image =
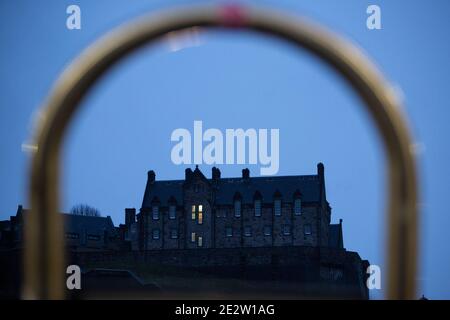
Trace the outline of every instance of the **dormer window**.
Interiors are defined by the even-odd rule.
[[[294,214],[297,215],[301,215],[301,200],[300,198],[296,198],[294,201]]]
[[[172,220],[176,219],[176,206],[174,205],[170,205],[169,208],[169,219]]]
[[[155,205],[152,208],[152,216],[153,220],[159,220],[159,206]]]
[[[277,216],[281,216],[281,199],[275,199],[274,202],[274,215]]]
[[[256,217],[260,217],[261,215],[261,201],[260,199],[256,199],[254,202],[254,213]]]
[[[241,202],[238,198],[236,201],[235,199],[234,206],[234,213],[235,217],[241,217]]]
[[[242,198],[239,192],[236,192],[233,198],[234,208],[234,216],[237,218],[241,217],[241,216]]]

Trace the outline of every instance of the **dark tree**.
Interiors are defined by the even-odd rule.
[[[90,206],[86,204],[80,204],[73,206],[72,209],[71,208],[70,213],[74,215],[91,216],[96,217],[100,217],[101,215],[100,211],[96,208]]]

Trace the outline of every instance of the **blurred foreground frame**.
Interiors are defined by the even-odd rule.
[[[392,89],[374,65],[354,45],[317,25],[304,19],[269,9],[236,5],[202,5],[172,9],[151,14],[112,31],[89,47],[68,67],[57,81],[45,103],[35,136],[37,149],[32,158],[30,192],[31,213],[26,228],[23,299],[65,299],[65,279],[62,219],[58,213],[60,152],[65,132],[76,111],[80,108],[82,99],[98,79],[117,62],[138,48],[162,38],[168,33],[194,27],[205,29],[226,29],[236,32],[245,29],[280,38],[292,43],[318,57],[343,77],[363,100],[366,110],[374,121],[384,144],[388,165],[388,202],[386,220],[388,226],[387,257],[387,299],[416,299],[417,246],[418,196],[416,166],[412,148],[412,141],[401,106]]]

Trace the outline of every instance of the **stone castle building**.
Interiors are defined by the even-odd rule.
[[[337,224],[331,224],[331,208],[327,200],[323,164],[318,163],[316,174],[295,176],[251,177],[248,169],[242,170],[242,176],[237,178],[222,178],[220,170],[214,167],[210,178],[205,177],[198,167],[193,170],[186,168],[184,180],[158,181],[154,171],[149,171],[142,204],[138,214],[134,208],[125,208],[125,223],[116,228],[110,217],[94,217],[63,214],[68,263],[87,269],[100,264],[103,271],[118,265],[127,266],[132,270],[137,265],[170,273],[176,279],[187,273],[198,281],[206,281],[211,277],[231,279],[230,287],[221,288],[226,292],[236,290],[236,294],[244,294],[243,287],[236,289],[232,285],[236,279],[253,283],[246,289],[275,295],[284,294],[288,296],[368,299],[369,295],[366,284],[368,261],[361,259],[358,253],[345,250],[343,243],[342,220]],[[10,220],[0,221],[0,297],[19,297],[21,284],[20,271],[23,244],[23,226],[29,213],[19,205],[16,216],[11,216]],[[169,281],[160,288],[166,294],[174,293]],[[222,290],[214,286],[213,290]]]
[[[186,169],[184,180],[158,181],[154,171],[148,171],[148,179],[140,212],[136,215],[136,209],[126,209],[125,225],[121,226],[125,233],[125,239],[129,241],[134,250],[196,249],[209,248],[281,247],[288,246],[299,246],[343,248],[342,220],[339,224],[331,224],[331,208],[327,200],[323,164],[319,163],[317,167],[317,174],[311,175],[269,177],[251,177],[248,169],[242,170],[242,176],[238,178],[222,178],[220,169],[213,167],[211,178],[207,179],[197,166],[195,170]]]

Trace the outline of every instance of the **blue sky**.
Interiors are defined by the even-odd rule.
[[[333,209],[332,221],[344,220],[344,239],[347,249],[357,252],[372,263],[384,266],[385,167],[382,146],[371,121],[362,110],[361,102],[340,78],[315,58],[281,41],[247,32],[214,32],[199,33],[196,45],[177,51],[170,50],[170,44],[166,42],[140,50],[113,68],[83,102],[83,108],[70,128],[64,149],[62,211],[68,211],[75,203],[87,203],[99,208],[104,215],[111,215],[116,225],[122,223],[125,207],[140,207],[149,169],[156,170],[157,179],[181,179],[185,168],[170,161],[171,132],[178,127],[193,130],[193,120],[202,120],[204,128],[280,128],[280,175],[315,174],[318,161],[325,164],[328,199]],[[404,96],[405,107],[416,142],[420,147],[419,160],[422,218],[421,223],[420,292],[433,299],[450,297],[449,211],[445,199],[450,188],[448,138],[450,131],[447,121],[450,114],[446,97],[450,80],[450,45],[448,41],[450,2],[445,1],[376,1],[247,1],[247,3],[267,5],[313,19],[353,41],[369,55]],[[14,215],[18,204],[28,205],[26,192],[29,155],[20,147],[30,139],[36,112],[58,76],[80,51],[112,28],[144,13],[180,4],[202,3],[206,1],[97,1],[0,1],[0,160],[0,220]],[[366,29],[366,9],[369,4],[379,4],[382,14],[382,30]],[[71,4],[80,5],[82,17],[82,30],[66,29],[66,7]],[[239,176],[243,165],[220,166],[223,176]],[[259,166],[249,166],[252,176],[259,175]],[[211,166],[199,166],[210,177]],[[374,298],[382,297],[382,291],[371,293]]]

